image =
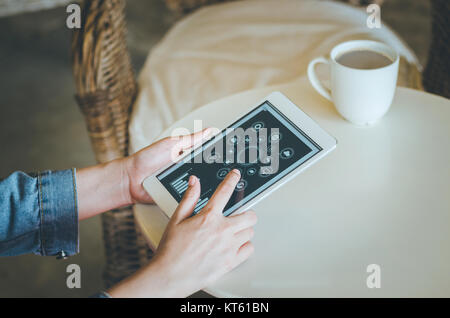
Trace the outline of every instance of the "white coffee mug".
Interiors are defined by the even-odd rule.
[[[399,61],[399,57],[396,51],[390,47],[382,43],[366,40],[357,40],[342,43],[336,46],[331,50],[329,59],[322,57],[315,58],[309,63],[308,70],[308,77],[313,87],[324,97],[334,103],[337,110],[343,117],[354,124],[363,125],[369,125],[375,122],[386,114],[392,102],[395,91],[398,73]],[[345,53],[358,50],[367,50],[379,53],[389,58],[393,62],[386,66],[373,69],[363,69],[351,68],[338,63],[336,59]],[[315,66],[318,62],[330,65],[330,74],[331,90],[323,86],[315,72]]]

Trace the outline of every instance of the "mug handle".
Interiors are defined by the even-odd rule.
[[[323,57],[319,57],[314,59],[309,63],[307,72],[309,80],[311,84],[316,90],[319,93],[324,97],[330,101],[332,101],[331,92],[328,88],[324,87],[323,85],[318,78],[315,71],[315,65],[319,63],[323,63],[329,65],[330,65],[330,61],[327,59]]]

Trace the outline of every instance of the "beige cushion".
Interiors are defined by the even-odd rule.
[[[399,85],[417,87],[411,79],[420,67],[414,54],[387,26],[383,25],[381,29],[369,29],[366,25],[367,13],[363,10],[335,2],[311,0],[245,0],[206,7],[179,21],[150,53],[139,77],[140,91],[134,106],[130,127],[131,145],[130,151],[133,152],[149,144],[168,126],[197,107],[225,96],[242,91],[258,87],[292,81],[305,75],[308,62],[314,57],[327,54],[331,48],[340,42],[353,39],[373,39],[385,42],[394,47],[402,56]],[[327,72],[322,70],[323,77],[327,77]]]

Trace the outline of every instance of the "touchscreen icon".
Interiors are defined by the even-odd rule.
[[[188,187],[188,183],[187,179],[184,178],[187,177],[188,177],[188,173],[184,173],[179,177],[171,182],[171,185],[174,190],[181,196],[187,189]]]
[[[280,139],[281,141],[282,135],[280,132],[275,132],[277,133],[272,133],[270,137],[270,141],[273,142],[278,142]]]
[[[270,166],[262,166],[260,169],[259,175],[262,177],[266,177],[269,176],[274,173],[274,171],[272,167]]]
[[[218,162],[221,158],[220,154],[213,153],[213,154],[208,155],[205,161],[208,163],[211,163]]]
[[[294,152],[292,148],[284,148],[280,153],[280,157],[283,159],[289,159],[293,156]]]
[[[194,208],[194,214],[195,214],[199,213],[202,208],[208,203],[209,199],[210,198],[206,197],[202,199],[199,199],[195,207]]]
[[[264,123],[262,122],[256,122],[251,126],[257,131],[258,131],[262,128],[264,127]]]
[[[257,170],[256,168],[252,167],[253,168],[249,168],[247,171],[247,175],[252,176],[256,174]]]
[[[227,175],[230,170],[229,168],[222,168],[218,170],[217,175],[216,173],[217,178],[222,179],[224,179],[226,175]]]
[[[247,181],[243,179],[239,181],[236,186],[235,190],[238,191],[243,191],[247,186]]]
[[[251,165],[257,163],[258,148],[254,146],[250,146],[248,147],[243,149],[238,153],[237,158],[237,162],[241,165],[246,166]]]

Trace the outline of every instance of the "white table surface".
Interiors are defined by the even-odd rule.
[[[391,109],[381,121],[369,128],[356,127],[341,118],[330,103],[317,94],[305,79],[290,84],[247,91],[203,106],[173,125],[162,135],[168,135],[175,126],[193,129],[193,119],[204,119],[205,125],[214,126],[219,117],[233,119],[241,106],[255,103],[274,90],[280,90],[338,140],[338,148],[254,207],[259,217],[254,239],[255,253],[249,260],[205,290],[215,296],[258,297],[414,297],[450,296],[450,101],[434,95],[398,87]],[[157,246],[167,223],[167,218],[156,206],[136,205],[135,214],[151,246]],[[378,264],[381,268],[381,289],[369,289],[366,284],[368,264]]]

